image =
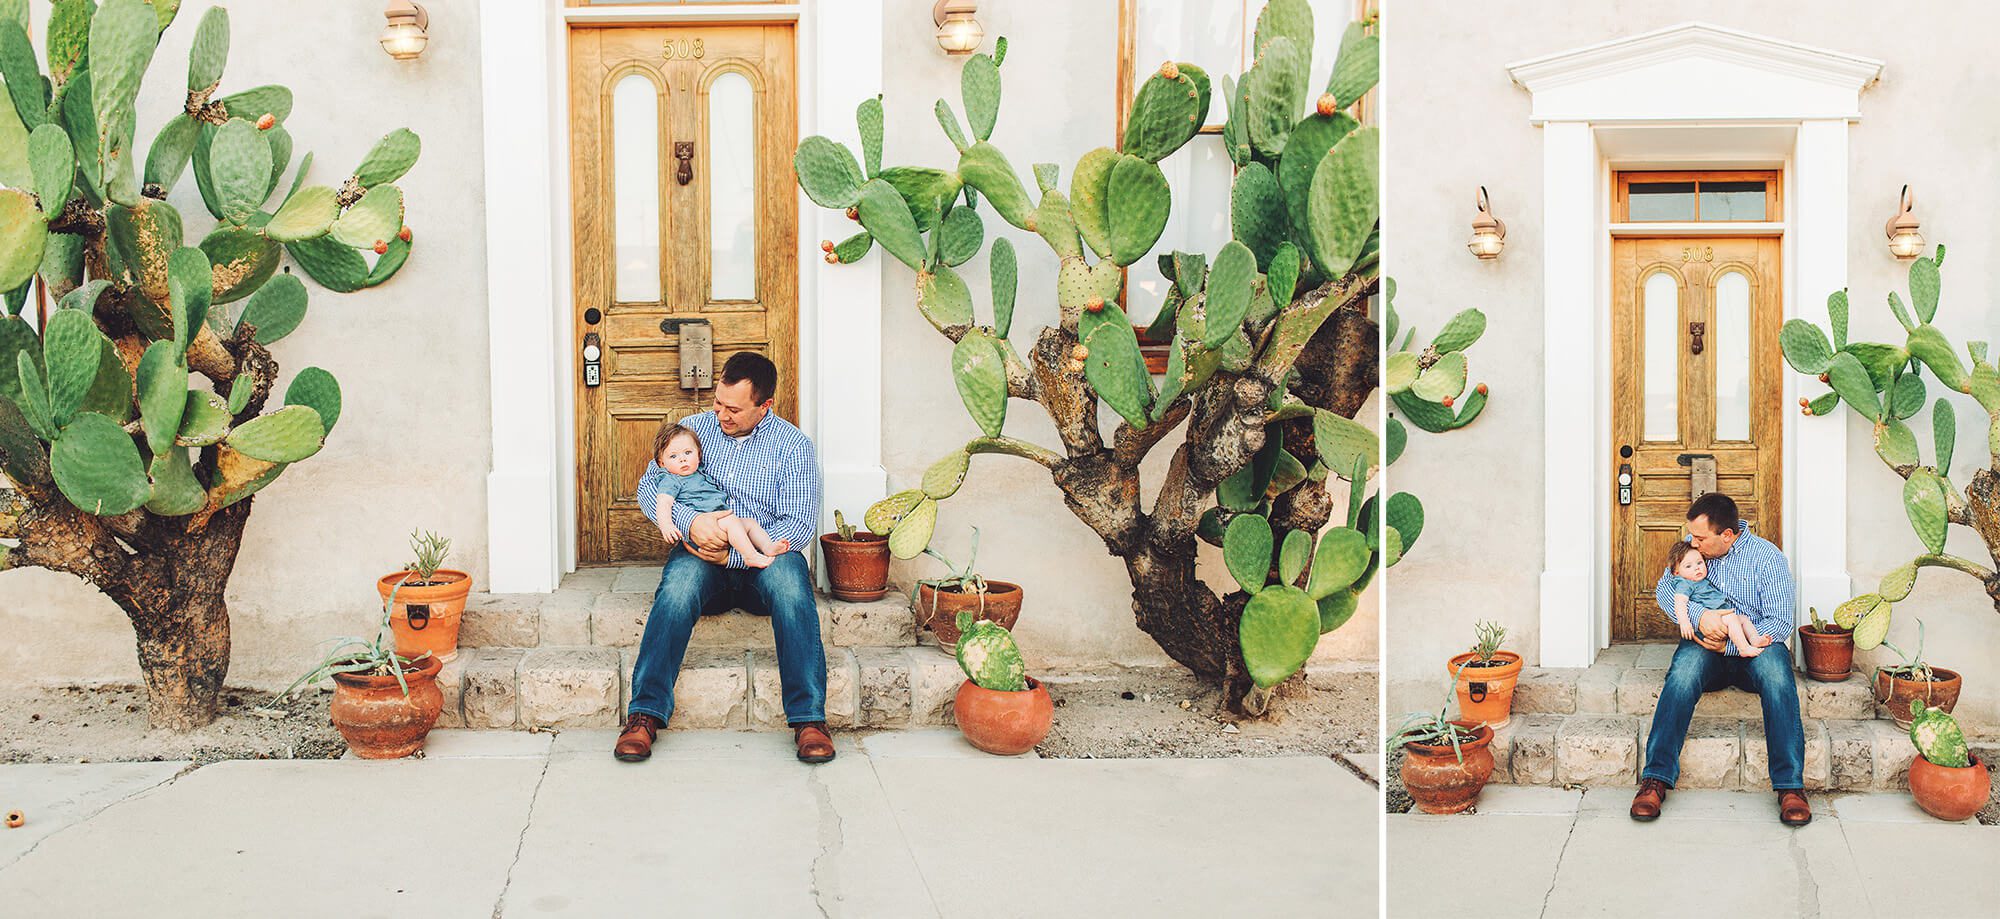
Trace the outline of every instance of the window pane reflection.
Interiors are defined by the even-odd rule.
[[[709,88],[708,141],[711,300],[747,300],[755,298],[756,246],[754,223],[756,154],[754,141],[755,103],[750,81],[741,73],[724,73]]]
[[[620,79],[614,88],[612,106],[614,242],[615,275],[614,300],[624,302],[661,302],[660,239],[660,218],[658,176],[659,138],[657,88],[649,78],[635,72]]]
[[[1716,329],[1713,341],[1716,364],[1715,420],[1717,440],[1744,441],[1750,438],[1750,412],[1751,308],[1749,280],[1743,272],[1731,270],[1721,275],[1716,282],[1714,312]]]
[[[1644,285],[1643,346],[1644,350],[1643,437],[1646,441],[1676,441],[1680,439],[1678,427],[1679,347],[1679,286],[1676,277],[1661,271],[1648,277]]]

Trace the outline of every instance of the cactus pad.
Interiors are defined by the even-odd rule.
[[[1922,699],[1915,699],[1910,704],[1911,717],[1910,738],[1922,757],[1934,765],[1946,768],[1965,768],[1971,765],[1968,745],[1961,728],[1952,716],[1942,708],[1928,707]],[[1925,259],[1918,259],[1918,263],[1925,263]]]
[[[859,220],[885,250],[912,269],[921,268],[926,260],[926,254],[910,207],[894,185],[883,179],[873,179],[863,184],[859,197]]]
[[[1955,391],[1969,392],[1969,376],[1965,368],[1959,361],[1954,349],[1937,328],[1926,324],[1916,327],[1910,331],[1906,347],[1909,354],[1929,367],[1943,385]],[[1842,392],[1842,398],[1849,398],[1846,392]]]
[[[1243,611],[1239,624],[1239,638],[1245,663],[1252,679],[1259,687],[1269,688],[1296,673],[1315,649],[1321,633],[1321,618],[1318,606],[1303,590],[1286,584],[1260,590],[1251,596]]]
[[[1001,83],[997,64],[992,56],[976,52],[967,58],[961,69],[961,97],[966,109],[967,119],[974,138],[980,141],[990,139],[996,123],[1001,95]]]
[[[307,186],[290,195],[264,228],[265,236],[279,242],[293,242],[323,236],[340,215],[335,190],[325,186]]]
[[[1872,650],[1881,645],[1886,638],[1893,614],[1893,604],[1885,600],[1881,600],[1860,617],[1853,627],[1853,637],[1855,649],[1861,651]]]
[[[174,446],[154,455],[149,471],[149,495],[145,506],[148,511],[161,516],[181,516],[191,514],[201,509],[206,503],[206,495],[193,471],[189,453],[186,447]]]
[[[222,226],[203,239],[200,246],[211,264],[212,280],[212,304],[224,304],[246,297],[271,277],[277,270],[280,249],[278,244],[264,238],[256,232],[238,227]],[[307,246],[328,240],[308,240],[295,245]]]
[[[307,367],[298,374],[286,389],[284,400],[287,406],[300,405],[310,407],[319,415],[324,432],[329,434],[340,416],[342,408],[342,395],[337,381],[329,372],[317,367]]]
[[[1928,258],[1917,258],[1911,262],[1908,271],[1908,282],[1913,306],[1920,321],[1925,324],[1932,322],[1938,307],[1940,287],[1939,265]]]
[[[937,328],[942,329],[970,324],[973,318],[970,292],[962,278],[952,268],[938,264],[932,272],[920,272],[917,276],[917,302],[920,312]]]
[[[1796,372],[1812,375],[1826,372],[1834,351],[1825,334],[1814,323],[1801,319],[1791,319],[1784,324],[1780,333],[1780,342],[1785,359]]]
[[[366,189],[393,182],[404,175],[413,166],[420,154],[421,142],[419,136],[406,128],[399,128],[379,140],[365,157],[354,174],[356,181]]]
[[[1185,145],[1198,131],[1206,116],[1207,94],[1198,89],[1190,65],[1178,65],[1176,74],[1172,79],[1156,72],[1141,84],[1128,114],[1122,146],[1123,152],[1157,163]]]
[[[272,153],[269,139],[248,120],[234,118],[216,129],[208,154],[209,172],[222,218],[238,225],[245,224],[261,205],[270,184],[272,168]]]
[[[801,141],[794,155],[793,161],[799,184],[816,204],[826,208],[841,209],[857,205],[864,176],[852,153],[844,145],[823,136],[813,135]]]
[[[352,205],[329,226],[328,235],[339,242],[358,249],[372,249],[375,245],[397,238],[403,224],[404,209],[402,191],[392,184],[370,188],[359,201]]]
[[[1083,249],[1068,201],[1060,191],[1051,190],[1044,194],[1036,212],[1037,232],[1060,258],[1082,258]]]
[[[863,163],[866,177],[873,178],[881,171],[881,162],[884,126],[884,108],[880,94],[865,100],[857,107],[856,118],[863,150]]]
[[[1307,0],[1269,0],[1257,16],[1253,36],[1253,52],[1259,55],[1272,39],[1282,36],[1291,39],[1299,48],[1313,48],[1313,12]]]
[[[996,238],[989,252],[990,287],[993,303],[995,335],[1003,339],[1008,336],[1016,297],[1018,277],[1017,258],[1012,242],[1004,238]]]
[[[1256,61],[1242,81],[1247,106],[1244,112],[1248,138],[1253,148],[1266,159],[1278,159],[1284,151],[1287,141],[1304,108],[1310,52],[1283,35],[1265,41],[1258,49]]]
[[[1927,472],[1913,473],[1904,484],[1903,495],[1905,508],[1913,529],[1931,554],[1943,553],[1947,526],[1947,496],[1949,487],[1942,477]]]
[[[369,268],[365,260],[356,250],[328,237],[322,236],[286,244],[285,250],[306,274],[322,286],[336,292],[352,292],[367,285]],[[211,260],[216,256],[211,250]],[[218,265],[218,279],[221,272]]]
[[[1370,474],[1378,458],[1378,439],[1375,433],[1354,420],[1324,409],[1315,409],[1313,421],[1315,445],[1322,462],[1333,470],[1352,470],[1359,463],[1365,464]]]
[[[34,202],[26,192],[14,189],[0,189],[0,290],[12,290],[22,285],[34,276],[41,262],[47,233],[43,218]]]
[[[952,497],[960,488],[968,471],[971,454],[962,449],[946,455],[927,469],[922,479],[922,491],[926,497],[940,501]]]
[[[1942,396],[1934,403],[1932,423],[1936,454],[1934,466],[1939,475],[1948,475],[1956,439],[1956,419],[1955,412]]]
[[[1485,315],[1477,309],[1466,309],[1453,316],[1433,339],[1432,347],[1441,353],[1463,352],[1482,336],[1487,324]]]
[[[261,344],[269,344],[282,338],[297,328],[304,318],[307,308],[307,293],[303,282],[293,275],[284,274],[273,277],[250,296],[238,321],[238,325],[249,324],[255,328],[255,340]]]
[[[1467,382],[1467,361],[1464,352],[1452,352],[1443,355],[1431,366],[1420,373],[1409,390],[1419,398],[1432,402],[1441,402],[1447,398],[1455,398],[1463,393]]]
[[[158,456],[172,446],[180,429],[181,420],[187,401],[189,373],[176,343],[168,341],[156,341],[147,347],[137,367],[137,395],[142,425],[151,454]]]
[[[879,178],[889,183],[903,196],[919,233],[926,233],[935,229],[940,215],[963,186],[963,182],[954,174],[937,169],[925,167],[898,166],[880,171]]]
[[[1266,296],[1272,301],[1271,308],[1274,312],[1289,304],[1293,298],[1301,268],[1300,251],[1288,240],[1279,244],[1271,258],[1267,273]]]
[[[29,138],[27,154],[34,185],[45,220],[60,213],[70,194],[74,175],[74,155],[68,136],[59,125],[48,123],[34,129]]]
[[[1256,259],[1251,250],[1240,241],[1233,240],[1223,246],[1207,276],[1204,317],[1203,342],[1208,348],[1220,347],[1236,335],[1248,310],[1252,294],[1252,281],[1256,271]]]
[[[864,514],[864,522],[869,531],[879,535],[888,535],[898,523],[921,503],[927,497],[922,490],[913,489],[896,493],[871,505]]]
[[[1879,594],[1869,593],[1856,596],[1840,604],[1834,611],[1833,620],[1839,627],[1853,630],[1860,620],[1884,600]]]
[[[1342,588],[1317,601],[1316,605],[1320,623],[1320,633],[1324,635],[1337,629],[1351,618],[1358,609],[1359,594],[1352,588]]]
[[[1018,175],[998,148],[983,140],[965,149],[960,159],[957,171],[965,183],[976,189],[990,201],[1004,220],[1020,229],[1031,230],[1033,209]]]
[[[273,413],[255,418],[231,431],[225,439],[229,446],[248,457],[274,463],[290,463],[306,459],[318,452],[324,442],[325,430],[318,411],[306,406],[288,406]]]
[[[1258,270],[1267,269],[1279,245],[1285,242],[1290,230],[1289,220],[1284,198],[1275,175],[1261,163],[1251,163],[1239,170],[1232,185],[1231,196],[1231,225],[1233,238],[1247,247],[1255,254]]]
[[[1343,34],[1335,64],[1326,90],[1335,96],[1335,104],[1342,110],[1352,105],[1376,85],[1379,79],[1379,38],[1365,33],[1363,23],[1351,21]]]
[[[1335,145],[1317,167],[1310,187],[1308,207],[1312,263],[1320,273],[1339,278],[1351,269],[1375,228],[1379,207],[1377,188],[1378,165],[1377,161],[1378,129],[1371,127],[1354,131]]]
[[[102,415],[87,412],[79,415],[60,431],[51,449],[51,468],[58,488],[71,503],[85,512],[103,516],[114,516],[128,512],[142,505],[150,495],[150,485],[136,444],[119,423]]]
[[[1101,146],[1085,154],[1077,163],[1071,183],[1071,212],[1084,241],[1101,257],[1108,257],[1111,249],[1107,198],[1111,171],[1121,158],[1118,152]]]
[[[950,210],[942,222],[940,245],[940,257],[945,265],[958,266],[971,259],[979,250],[984,240],[984,223],[976,211],[968,207],[958,207]]]
[[[1267,518],[1257,514],[1243,513],[1231,519],[1225,530],[1223,545],[1226,566],[1243,591],[1253,594],[1265,589],[1272,560],[1273,534]]]
[[[1149,252],[1164,230],[1171,206],[1171,194],[1167,180],[1157,164],[1126,154],[1112,167],[1107,187],[1106,210],[1110,249],[1109,259],[1121,266],[1130,265]]]
[[[927,547],[935,527],[939,502],[924,496],[914,507],[895,524],[888,535],[888,542],[893,556],[900,559],[914,558]]]
[[[1113,317],[1113,321],[1104,322],[1083,342],[1090,352],[1084,363],[1086,377],[1100,398],[1135,428],[1145,426],[1154,395],[1151,381],[1131,323],[1115,305],[1107,303],[1102,313]]]
[[[968,412],[987,437],[999,437],[1005,420],[1008,399],[1004,351],[997,340],[980,331],[976,330],[965,335],[954,348],[952,361],[955,383]]]
[[[1878,591],[1882,599],[1891,602],[1900,602],[1906,599],[1913,587],[1918,571],[1916,563],[1910,562],[1891,570],[1882,577],[1879,583]]]
[[[1827,370],[1831,386],[1838,395],[1871,421],[1879,422],[1882,418],[1882,408],[1877,398],[1876,390],[1867,370],[1851,352],[1843,351],[1832,357]]]
[[[1318,601],[1353,584],[1367,569],[1371,553],[1365,535],[1359,530],[1347,527],[1336,527],[1326,531],[1315,550],[1306,591],[1313,600]]]
[[[967,676],[976,686],[993,691],[1018,692],[1028,690],[1024,664],[1015,641],[1006,628],[991,620],[975,619],[971,611],[960,611],[957,623],[961,636],[955,650],[956,659]]]
[[[91,315],[79,310],[58,310],[49,318],[43,333],[43,364],[47,369],[49,412],[53,424],[59,428],[67,424],[72,415],[81,407],[87,394],[98,376],[106,340]]]

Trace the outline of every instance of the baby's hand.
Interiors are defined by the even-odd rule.
[[[1678,620],[1680,634],[1683,639],[1688,640],[1695,640],[1695,635],[1694,630],[1688,621],[1684,619]]]
[[[666,542],[670,545],[675,544],[682,540],[684,535],[680,529],[671,523],[667,523],[660,526],[660,531]]]

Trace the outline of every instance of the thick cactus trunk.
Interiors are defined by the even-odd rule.
[[[185,731],[213,722],[230,659],[230,626],[224,595],[240,546],[251,498],[214,514],[200,532],[157,533],[157,545],[151,558],[135,558],[123,583],[107,591],[133,621],[139,660],[149,692],[149,722],[151,727]]]

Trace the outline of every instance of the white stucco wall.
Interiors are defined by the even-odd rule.
[[[489,453],[477,3],[472,0],[428,0],[431,42],[420,61],[398,63],[376,43],[383,24],[380,4],[263,0],[228,4],[233,36],[221,94],[274,82],[291,87],[296,105],[286,125],[295,140],[293,167],[308,150],[316,154],[308,182],[337,186],[382,135],[404,125],[420,133],[424,151],[401,185],[416,246],[403,271],[381,287],[351,294],[327,292],[308,280],[310,309],[300,329],[272,347],[285,383],[304,366],[323,366],[342,382],[342,418],[321,454],[291,468],[257,497],[229,592],[233,643],[231,683],[282,686],[304,670],[318,641],[368,629],[376,577],[408,560],[407,533],[416,526],[453,537],[451,564],[486,580],[484,479]],[[0,574],[0,685],[138,678],[130,624],[113,603],[70,575],[35,569]],[[188,46],[206,4],[188,3],[163,38],[140,96],[139,131],[143,144],[183,101]],[[214,225],[187,174],[169,199],[187,222],[190,246]],[[33,4],[37,49],[48,5]]]
[[[1981,37],[2000,22],[2000,11],[1966,0],[1887,15],[1877,3],[1793,1],[1745,4],[1701,0],[1669,6],[1631,2],[1521,5],[1506,16],[1470,17],[1445,0],[1398,0],[1389,11],[1385,85],[1385,266],[1400,282],[1398,308],[1426,334],[1459,308],[1477,305],[1489,314],[1489,333],[1472,351],[1473,378],[1490,383],[1494,399],[1476,425],[1442,437],[1417,434],[1393,473],[1397,488],[1421,493],[1429,511],[1422,545],[1392,573],[1388,602],[1396,609],[1386,651],[1390,713],[1435,705],[1444,686],[1443,660],[1470,643],[1474,620],[1497,619],[1510,628],[1508,647],[1536,658],[1543,527],[1589,525],[1588,521],[1542,521],[1544,424],[1562,422],[1542,417],[1544,361],[1570,361],[1576,356],[1543,354],[1542,131],[1528,123],[1529,94],[1509,81],[1506,64],[1695,20],[1885,61],[1884,79],[1860,96],[1862,118],[1850,128],[1848,257],[1854,339],[1902,341],[1902,332],[1884,304],[1887,290],[1905,291],[1905,267],[1888,255],[1881,228],[1904,182],[1913,185],[1926,239],[1948,244],[1943,301],[1936,323],[1955,341],[1990,337],[2000,309],[1989,302],[2000,251],[1991,202],[2000,196],[2000,165],[1992,160],[2000,122],[1974,100],[2000,69]],[[2000,617],[1971,579],[1929,570],[1897,613],[1891,640],[1914,645],[1918,616],[1928,624],[1927,659],[1967,674],[1959,713],[1974,727],[2000,725]],[[1874,456],[1865,424],[1844,410],[1837,419],[1803,419],[1808,424],[1845,424],[1850,478],[1845,495],[1800,495],[1800,501],[1847,500],[1849,567],[1857,590],[1869,590],[1884,572],[1922,551],[1902,511],[1899,480]],[[1478,262],[1466,252],[1473,189],[1483,183],[1508,228],[1507,249],[1496,262]],[[1963,397],[1955,479],[1960,484],[1985,455],[1984,427]],[[1799,291],[1802,316],[1824,323],[1825,289]],[[1957,532],[1950,550],[1980,560],[1987,554],[1969,533]],[[1912,422],[1929,456],[1928,413]],[[1880,663],[1886,652],[1860,655],[1858,667]],[[1581,369],[1575,385],[1593,385]]]
[[[973,525],[980,528],[978,568],[988,576],[1023,583],[1027,597],[1017,632],[1025,652],[1044,666],[1109,659],[1127,663],[1170,663],[1150,638],[1134,626],[1130,588],[1122,563],[1066,508],[1043,467],[1011,457],[979,456],[962,491],[942,505],[934,548],[963,564]],[[1009,38],[999,119],[992,138],[1028,183],[1032,162],[1058,162],[1065,189],[1077,160],[1092,148],[1111,144],[1115,134],[1116,4],[982,4],[980,17],[988,35]],[[884,461],[894,489],[913,487],[937,458],[979,434],[950,383],[950,346],[915,309],[914,273],[892,259],[876,258],[884,277]],[[935,51],[927,1],[891,0],[885,12],[885,163],[950,167],[958,156],[932,116],[933,101],[941,96],[964,118],[958,90],[959,62]],[[1054,288],[1057,260],[1039,236],[1012,228],[988,212],[987,233],[1010,237],[1020,256],[1019,294],[1010,337],[1024,353],[1040,329],[1057,321]],[[1322,639],[1317,661],[1374,660],[1378,618],[1372,593],[1351,622]],[[1037,406],[1017,400],[1010,404],[1007,433],[1060,450],[1053,428]],[[977,314],[990,317],[989,268],[984,254],[959,269],[971,288]],[[1141,471],[1149,502],[1177,439],[1158,446]],[[1230,584],[1218,550],[1202,545],[1204,576],[1211,585]],[[897,562],[891,576],[903,580],[937,573],[936,561]],[[1233,70],[1233,64],[1196,61],[1215,75]],[[1102,428],[1109,439],[1118,417],[1106,408]],[[1335,35],[1343,23],[1320,23],[1321,32]]]

